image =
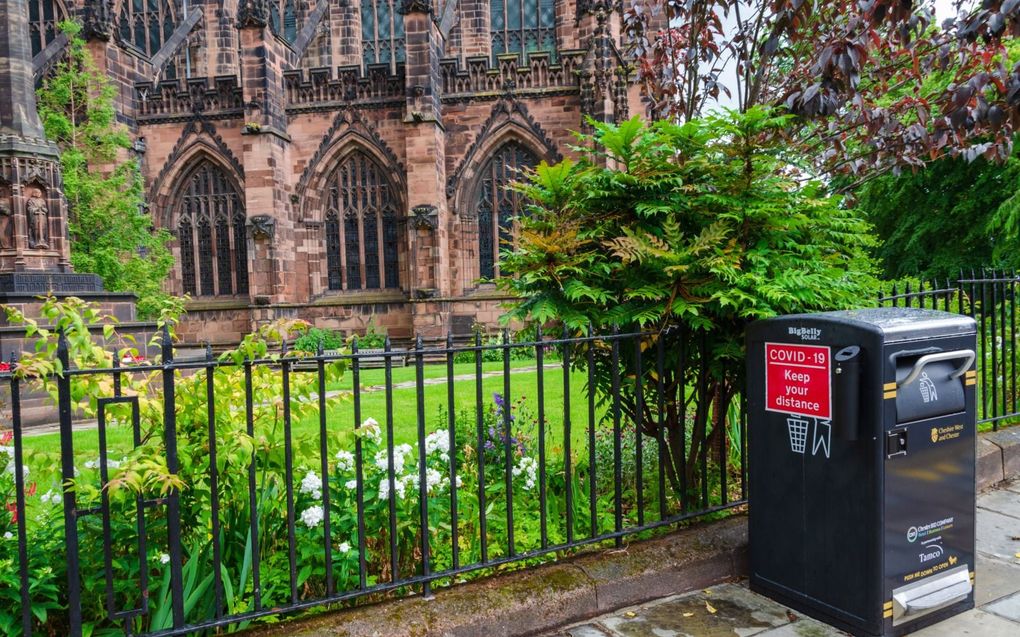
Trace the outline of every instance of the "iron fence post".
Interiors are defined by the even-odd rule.
[[[59,428],[60,432],[62,488],[63,487],[64,534],[67,568],[68,598],[68,628],[70,637],[78,637],[82,635],[81,587],[79,568],[79,553],[76,498],[73,483],[75,476],[72,420],[70,368],[69,345],[65,331],[61,328],[58,338],[57,358],[60,364],[60,373],[57,379]]]
[[[183,577],[182,570],[183,554],[181,545],[179,488],[172,487],[167,497],[167,524],[170,576],[172,618],[174,629],[183,626],[185,620],[183,592]],[[164,409],[164,439],[168,473],[174,477],[179,471],[179,460],[177,448],[175,382],[173,366],[173,345],[168,326],[164,325],[161,336],[161,344]]]

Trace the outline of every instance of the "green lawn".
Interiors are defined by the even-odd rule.
[[[544,369],[544,400],[549,454],[562,454],[564,412],[563,372],[560,367]],[[59,468],[60,439],[57,433],[27,436],[24,440],[28,464],[43,487],[48,479],[56,485]],[[417,389],[413,386],[394,388],[392,412],[395,444],[414,444],[417,439]],[[574,453],[586,453],[588,406],[584,372],[570,372],[570,418]],[[386,426],[386,391],[370,389],[385,384],[384,369],[369,369],[360,371],[360,404],[362,420],[371,417]],[[459,431],[464,432],[464,418],[471,424],[473,441],[477,388],[474,363],[461,363],[454,366],[454,376],[470,375],[471,379],[454,379],[454,412],[464,413]],[[510,401],[524,400],[524,411],[537,419],[538,401],[538,371],[517,371],[510,374]],[[448,383],[425,385],[423,401],[427,433],[447,426],[442,414],[448,409]],[[353,397],[349,394],[346,399],[327,409],[327,426],[331,433],[339,431],[349,448],[355,423]],[[80,465],[98,458],[98,432],[93,428],[74,432],[75,463]],[[504,393],[503,363],[499,362],[483,363],[483,371],[496,373],[482,380],[482,400],[486,411],[492,404],[494,393]],[[111,459],[131,446],[131,430],[124,425],[107,430],[107,443]],[[294,438],[318,441],[319,418],[317,410],[303,419],[295,419],[293,426]],[[392,369],[393,385],[415,382],[414,366]],[[424,378],[445,378],[448,372],[445,363],[425,366]],[[329,390],[351,391],[353,376],[349,369],[340,382],[329,383]],[[295,457],[295,465],[318,465],[318,457]],[[535,361],[512,361],[511,368],[535,367]],[[604,412],[597,408],[597,417]]]

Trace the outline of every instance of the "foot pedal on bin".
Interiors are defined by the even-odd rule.
[[[914,619],[929,612],[939,609],[965,599],[972,590],[968,565],[962,565],[945,573],[893,590],[893,625]]]

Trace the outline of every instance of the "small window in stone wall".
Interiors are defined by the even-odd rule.
[[[522,59],[527,53],[540,51],[547,52],[554,55],[556,50],[555,16],[555,0],[490,0],[490,13],[492,44],[492,51],[494,58],[500,54],[513,53],[521,54]]]
[[[397,10],[399,6],[399,0],[361,0],[362,46],[363,58],[365,65],[383,63],[392,64],[405,61],[405,41],[403,17]]]
[[[37,55],[58,35],[60,22],[67,19],[67,15],[63,5],[55,0],[27,0],[29,16],[29,38],[31,42],[33,56]]]
[[[507,186],[521,178],[523,169],[533,168],[539,163],[536,155],[518,141],[514,140],[503,144],[486,163],[481,173],[477,190],[476,210],[478,227],[479,272],[482,279],[493,279],[500,276],[498,260],[500,248],[512,245],[514,237],[514,219],[525,212],[525,199]]]
[[[398,202],[392,184],[381,166],[365,152],[359,150],[351,153],[344,158],[328,180],[324,240],[326,252],[327,287],[331,290],[396,289],[400,287]]]
[[[278,0],[270,3],[270,20],[273,31],[288,42],[293,43],[297,38],[297,13],[295,0]]]
[[[121,4],[117,31],[120,42],[133,48],[150,57],[157,53],[171,36],[177,26],[177,18],[181,10],[181,0],[123,0]]]
[[[180,270],[183,292],[193,296],[227,296],[247,294],[249,289],[246,229],[246,217],[242,198],[223,170],[209,160],[203,160],[190,174],[180,197],[176,227],[180,257]]]

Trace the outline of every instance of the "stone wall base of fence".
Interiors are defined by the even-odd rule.
[[[736,578],[747,570],[747,518],[741,512],[724,520],[700,524],[651,540],[636,542],[623,548],[590,552],[568,560],[492,577],[437,591],[433,599],[405,598],[251,630],[245,637],[494,637],[527,637],[623,607],[682,592],[691,591]]]
[[[1001,482],[1020,476],[1020,427],[1010,427],[995,432],[991,432],[980,435],[978,439],[977,458],[977,488],[979,492],[996,485]]]

